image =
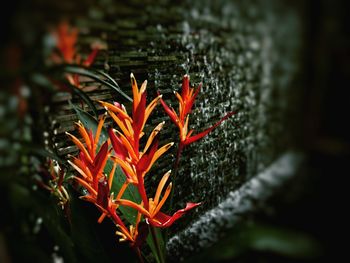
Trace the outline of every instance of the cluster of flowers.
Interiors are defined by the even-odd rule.
[[[147,81],[144,81],[139,89],[133,74],[131,74],[132,93],[133,93],[132,115],[130,116],[123,105],[116,102],[114,104],[99,101],[120,129],[115,131],[111,126],[108,130],[109,137],[98,150],[97,147],[106,114],[101,117],[95,135],[84,127],[79,121],[76,125],[85,144],[72,134],[66,133],[80,150],[80,154],[69,162],[80,175],[74,176],[75,180],[87,190],[88,194],[81,197],[82,199],[94,203],[102,213],[98,221],[101,222],[107,216],[111,218],[118,227],[117,234],[121,236],[121,241],[126,240],[132,245],[138,245],[138,226],[142,219],[152,226],[164,228],[170,226],[187,211],[196,207],[201,203],[187,203],[186,207],[176,212],[171,216],[160,211],[171,193],[172,183],[168,183],[171,170],[165,173],[159,183],[154,197],[149,197],[145,188],[145,179],[152,166],[174,143],[170,142],[159,148],[159,133],[163,126],[164,122],[157,125],[147,139],[144,147],[140,150],[140,140],[145,134],[143,130],[152,111],[160,101],[167,113],[180,129],[180,144],[187,145],[203,137],[216,127],[225,119],[234,113],[230,113],[213,126],[205,131],[191,137],[194,130],[188,131],[189,114],[200,87],[195,91],[189,85],[189,76],[184,76],[181,95],[176,93],[179,103],[179,115],[173,109],[168,107],[162,99],[162,95],[159,95],[146,106],[146,89]],[[136,223],[128,228],[121,219],[116,211],[119,206],[126,206],[136,209],[138,213]],[[115,171],[117,165],[119,164],[125,176],[125,182],[117,194],[110,192]],[[136,203],[131,200],[123,199],[123,194],[130,184],[136,186],[141,197],[141,203]],[[108,176],[103,173],[108,158],[114,163],[113,169]]]
[[[80,198],[92,203],[102,212],[98,220],[99,224],[107,217],[113,221],[119,230],[115,233],[120,236],[120,241],[128,241],[132,247],[138,248],[145,238],[142,233],[140,225],[148,224],[154,227],[164,228],[169,227],[186,212],[200,205],[200,203],[187,203],[186,207],[177,211],[171,216],[161,211],[166,201],[172,198],[172,183],[168,181],[172,171],[170,170],[164,174],[157,187],[154,197],[150,197],[145,188],[145,181],[153,164],[175,143],[171,142],[159,147],[159,134],[164,125],[164,121],[160,123],[153,129],[146,140],[144,130],[146,123],[155,107],[160,102],[167,114],[179,129],[179,141],[176,160],[174,166],[177,170],[181,153],[184,147],[204,137],[234,113],[229,113],[214,125],[207,129],[193,136],[194,130],[189,130],[189,118],[195,100],[200,90],[201,84],[196,88],[191,87],[188,74],[183,77],[181,94],[176,92],[175,94],[179,102],[178,112],[167,105],[160,94],[147,105],[146,100],[146,91],[147,81],[143,82],[140,89],[132,73],[131,82],[133,98],[131,116],[126,110],[124,106],[118,102],[110,103],[102,101],[97,101],[106,109],[106,113],[100,116],[95,133],[80,122],[75,123],[80,136],[76,137],[72,134],[66,133],[79,149],[79,154],[68,161],[77,173],[73,177],[80,186],[86,189],[87,193]],[[77,29],[72,28],[64,21],[53,34],[57,41],[57,53],[52,54],[52,60],[56,63],[64,63],[80,65],[87,67],[91,65],[99,49],[94,49],[84,62],[75,48],[78,33]],[[128,207],[137,210],[137,215],[134,224],[127,225],[122,219],[119,210],[120,206]],[[118,164],[123,172],[125,181],[116,194],[111,191],[115,174]],[[101,134],[107,114],[113,119],[118,129],[108,128],[108,138],[102,143],[100,139]],[[124,193],[132,184],[137,189],[141,202],[124,198]],[[79,88],[79,74],[67,74],[67,78],[70,83]],[[113,166],[109,174],[105,174],[107,162],[112,162]],[[62,183],[60,179],[60,188]]]

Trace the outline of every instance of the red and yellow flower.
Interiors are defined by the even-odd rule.
[[[81,197],[80,198],[96,205],[102,214],[98,220],[100,224],[106,216],[111,218],[119,228],[118,235],[120,235],[122,240],[127,240],[132,244],[136,242],[138,232],[132,226],[128,229],[120,218],[116,212],[118,206],[115,202],[114,196],[110,191],[116,167],[116,165],[114,165],[108,177],[103,173],[106,163],[110,155],[111,151],[109,148],[109,140],[103,143],[99,150],[97,150],[101,132],[105,119],[105,114],[100,119],[96,131],[95,136],[93,136],[92,131],[88,131],[80,122],[76,123],[77,128],[82,139],[85,143],[85,145],[75,136],[69,133],[66,133],[78,148],[80,151],[78,157],[72,157],[72,160],[68,161],[73,168],[80,174],[72,177],[83,187],[87,190],[87,194]],[[118,194],[117,198],[120,198],[123,194],[126,188],[122,188]],[[138,216],[137,226],[141,217]]]
[[[171,173],[171,169],[163,176],[157,188],[154,198],[148,198],[148,207],[144,207],[143,202],[140,204],[138,204],[129,200],[123,199],[118,199],[116,203],[134,208],[140,213],[144,215],[149,223],[154,226],[164,228],[169,227],[178,219],[185,213],[189,210],[194,208],[200,205],[200,203],[187,203],[186,207],[177,211],[171,216],[168,215],[160,211],[170,194],[172,186],[172,183],[169,183],[161,199],[161,195]]]
[[[132,207],[147,218],[148,222],[157,227],[168,227],[185,212],[199,205],[197,204],[189,203],[186,208],[178,211],[171,217],[160,212],[160,210],[167,199],[171,190],[171,182],[166,189],[163,198],[160,200],[161,193],[170,175],[170,171],[164,175],[160,182],[154,199],[147,197],[144,185],[144,178],[157,159],[169,149],[173,144],[172,142],[163,146],[158,149],[158,134],[164,124],[164,121],[156,126],[148,138],[142,152],[139,150],[141,137],[144,135],[143,129],[151,113],[161,98],[161,95],[157,96],[146,108],[146,91],[147,81],[144,81],[139,90],[136,80],[131,73],[131,81],[133,94],[132,117],[129,116],[124,106],[117,103],[113,104],[104,102],[100,102],[107,110],[110,115],[118,125],[121,131],[109,129],[109,135],[116,155],[110,158],[120,165],[125,174],[127,179],[126,184],[131,183],[137,186],[142,200],[141,204],[137,204],[129,200],[121,199],[116,199],[117,203],[123,205]]]
[[[184,75],[182,84],[182,88],[181,95],[177,92],[174,92],[179,102],[179,114],[174,109],[170,107],[165,103],[163,99],[160,100],[163,107],[165,111],[172,121],[178,126],[180,134],[180,147],[188,145],[204,137],[218,126],[225,120],[234,114],[234,112],[231,112],[226,115],[219,121],[209,128],[195,135],[192,135],[194,131],[193,129],[191,130],[188,129],[189,119],[189,114],[191,113],[194,102],[201,88],[202,84],[200,84],[196,89],[190,87],[189,79],[189,75]]]
[[[132,73],[131,80],[133,96],[132,115],[130,116],[123,105],[116,103],[112,104],[100,101],[119,128],[117,131],[111,127],[108,129],[109,139],[105,141],[98,150],[101,132],[106,116],[105,114],[100,118],[95,135],[84,127],[79,121],[76,125],[82,141],[72,134],[66,133],[80,150],[78,157],[73,157],[69,162],[79,175],[73,177],[88,193],[80,198],[95,204],[102,213],[98,221],[102,222],[106,216],[110,217],[119,228],[116,234],[120,236],[120,241],[128,241],[134,246],[138,246],[144,239],[145,221],[155,227],[169,227],[186,212],[198,206],[201,203],[187,203],[186,207],[179,210],[170,216],[161,211],[170,194],[172,187],[172,183],[168,183],[171,171],[166,172],[160,181],[155,194],[153,198],[148,198],[144,183],[145,177],[153,165],[174,143],[170,142],[159,148],[159,133],[163,126],[164,122],[158,124],[145,141],[145,145],[140,149],[140,141],[145,134],[143,130],[148,119],[161,97],[160,94],[146,106],[146,91],[147,81],[142,83],[140,90]],[[118,215],[116,211],[120,205],[131,207],[137,211],[136,222],[128,228]],[[116,197],[110,192],[117,164],[120,166],[125,175],[125,182],[121,187]],[[136,185],[141,198],[141,203],[123,198],[123,194],[130,184]],[[114,164],[109,176],[104,175],[104,168],[108,160],[112,160]],[[190,106],[184,110],[190,112]],[[111,143],[112,148],[108,148]]]
[[[86,59],[82,61],[81,57],[76,48],[79,33],[77,28],[71,27],[67,21],[62,21],[52,33],[52,34],[56,41],[56,45],[57,51],[52,54],[51,59],[57,64],[61,64],[63,63],[80,65],[88,67],[93,63],[97,54],[99,50],[99,45],[94,45],[93,49]],[[67,79],[73,86],[80,87],[79,74],[67,74]]]

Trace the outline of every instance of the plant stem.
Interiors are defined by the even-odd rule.
[[[170,199],[169,206],[169,212],[171,212],[173,205],[173,199],[175,188],[175,180],[178,172],[181,156],[183,150],[185,145],[180,141],[179,144],[174,165],[172,179],[173,177],[172,184],[173,184],[169,199]],[[164,234],[165,236],[165,243],[168,238],[168,229],[166,229]]]
[[[156,247],[159,261],[162,263],[165,263],[163,252],[160,247],[160,245],[155,232],[154,226],[150,225],[149,225],[151,232],[152,238]]]
[[[138,260],[140,263],[144,263],[144,261],[139,247],[134,247],[134,250],[137,255],[138,259]]]
[[[169,210],[171,210],[173,205],[173,198],[175,187],[175,180],[178,172],[181,155],[185,145],[180,141],[179,144],[176,156],[176,159],[174,165],[172,179],[172,185],[173,183],[172,190],[170,196]]]

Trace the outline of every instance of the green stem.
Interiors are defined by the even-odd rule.
[[[172,185],[173,183],[172,190],[170,195],[169,212],[172,208],[173,204],[173,198],[174,194],[176,177],[178,172],[181,155],[185,145],[180,141],[179,144],[178,151],[177,149],[176,159],[174,165],[172,177]]]
[[[165,263],[163,252],[161,248],[160,247],[160,246],[157,236],[155,232],[155,230],[154,226],[150,225],[149,225],[151,232],[152,238],[156,247],[159,261],[161,262],[159,263]]]

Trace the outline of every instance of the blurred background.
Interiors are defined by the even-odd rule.
[[[285,39],[286,45],[296,37],[301,46],[296,56],[297,74],[293,82],[298,98],[292,108],[298,120],[289,120],[293,124],[292,147],[304,153],[305,163],[289,188],[284,188],[269,201],[274,212],[259,212],[247,223],[237,224],[228,235],[201,255],[193,255],[192,261],[225,262],[304,262],[337,261],[347,249],[340,237],[346,237],[345,201],[347,169],[350,152],[350,132],[348,122],[348,114],[350,71],[350,28],[347,23],[350,7],[349,1],[308,0],[304,1],[285,1],[281,6],[293,10],[299,20],[300,34]],[[31,72],[42,71],[45,51],[42,37],[49,26],[67,15],[67,10],[75,10],[69,14],[70,20],[88,13],[93,20],[100,16],[93,7],[98,4],[93,1],[87,1],[78,8],[68,1],[59,1],[45,4],[41,1],[26,1],[14,0],[1,7],[2,27],[1,55],[0,130],[1,173],[0,178],[1,222],[0,235],[0,262],[15,262],[32,260],[36,262],[95,262],[99,261],[110,262],[120,259],[121,255],[132,257],[124,245],[116,245],[112,223],[91,228],[97,215],[95,209],[75,198],[72,204],[79,213],[72,213],[71,228],[55,201],[44,192],[37,191],[31,176],[40,169],[40,161],[43,155],[39,149],[50,140],[50,111],[45,107],[51,91],[31,87],[27,83],[32,83]],[[96,62],[97,67],[106,69],[105,61],[108,57],[103,49],[101,59]],[[168,1],[144,1],[149,6],[166,6]],[[83,48],[88,49],[88,36],[99,34],[92,31],[84,33],[86,42]],[[136,9],[142,9],[142,1],[131,1],[130,5]],[[118,8],[118,3],[106,0],[105,6],[114,5]],[[248,1],[245,6],[256,6],[258,1]],[[118,74],[128,77],[127,70],[123,68]],[[37,159],[29,158],[35,148]],[[122,86],[127,87],[127,79],[121,79]],[[41,21],[42,17],[51,17],[50,21]],[[141,69],[140,76],[148,76]],[[290,97],[294,96],[292,87]],[[185,4],[182,11],[186,14]]]

